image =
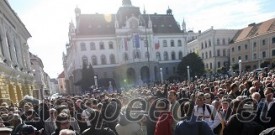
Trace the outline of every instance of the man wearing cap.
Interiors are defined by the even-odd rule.
[[[20,131],[20,135],[36,135],[36,131],[37,129],[31,125],[23,125],[23,126]]]

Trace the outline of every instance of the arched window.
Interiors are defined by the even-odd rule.
[[[128,59],[128,54],[126,53],[124,53],[124,57],[123,55],[124,61],[128,61],[129,57]]]
[[[226,49],[223,49],[223,56],[226,56]]]
[[[205,58],[208,59],[208,53],[206,51],[205,56]]]
[[[218,48],[217,52],[217,56],[220,56],[220,50]]]
[[[86,44],[82,42],[81,44],[80,42],[81,51],[86,51]]]
[[[106,60],[106,56],[105,55],[101,55],[101,64],[103,65],[107,64]]]
[[[221,66],[221,63],[220,62],[216,63],[218,64],[218,68],[222,67]]]
[[[211,47],[211,40],[208,41],[209,47]]]
[[[94,54],[94,56],[92,56],[92,65],[97,65],[97,58]]]
[[[171,47],[175,47],[174,40],[172,40],[170,41]]]
[[[160,52],[156,52],[156,59],[159,61],[161,61],[161,57]]]
[[[104,50],[105,48],[104,46],[104,42],[100,42],[99,44],[100,46],[100,50]]]
[[[222,40],[222,44],[225,45],[226,43],[225,44],[225,39],[223,38]]]
[[[221,40],[217,39],[217,45],[220,45],[220,41]]]
[[[175,51],[171,52],[171,59],[174,60],[176,59],[175,52],[173,52]]]
[[[204,53],[202,53],[202,59],[204,59]]]
[[[209,58],[213,57],[212,56],[212,52],[210,50],[209,52]]]
[[[96,50],[96,47],[94,42],[91,42],[90,45],[90,50]]]
[[[179,53],[179,59],[181,60],[183,56],[183,54],[181,50]]]
[[[87,67],[88,63],[88,59],[87,56],[83,55],[85,56],[82,56],[82,61],[83,65],[86,65]]]
[[[110,56],[110,62],[111,64],[115,64],[116,63],[115,58],[115,56],[116,55],[112,54]]]
[[[164,59],[165,61],[169,60],[168,55],[168,54],[165,50],[164,55]]]

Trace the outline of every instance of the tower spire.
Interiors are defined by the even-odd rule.
[[[132,0],[122,0],[122,6],[132,6],[131,1]]]

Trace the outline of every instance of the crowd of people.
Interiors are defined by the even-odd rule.
[[[31,101],[23,100],[18,105],[6,102],[1,103],[0,112],[0,134],[15,135],[252,135],[265,134],[274,132],[275,120],[275,99],[273,98],[275,85],[275,70],[271,69],[260,72],[255,72],[243,73],[242,75],[216,79],[212,80],[206,78],[202,79],[197,79],[191,82],[186,81],[160,84],[157,84],[151,87],[138,87],[123,91],[119,93],[110,93],[106,92],[96,93],[91,93],[75,96],[69,95],[60,97],[53,99],[45,99],[38,104]]]

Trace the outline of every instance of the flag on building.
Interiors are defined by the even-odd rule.
[[[155,48],[157,51],[160,47],[159,41],[157,37],[154,37],[154,42]]]
[[[123,40],[124,44],[125,51],[129,50],[128,49],[128,41],[126,36]]]
[[[134,34],[133,36],[133,40],[134,46],[135,48],[139,48],[140,46],[140,39],[139,34]]]

